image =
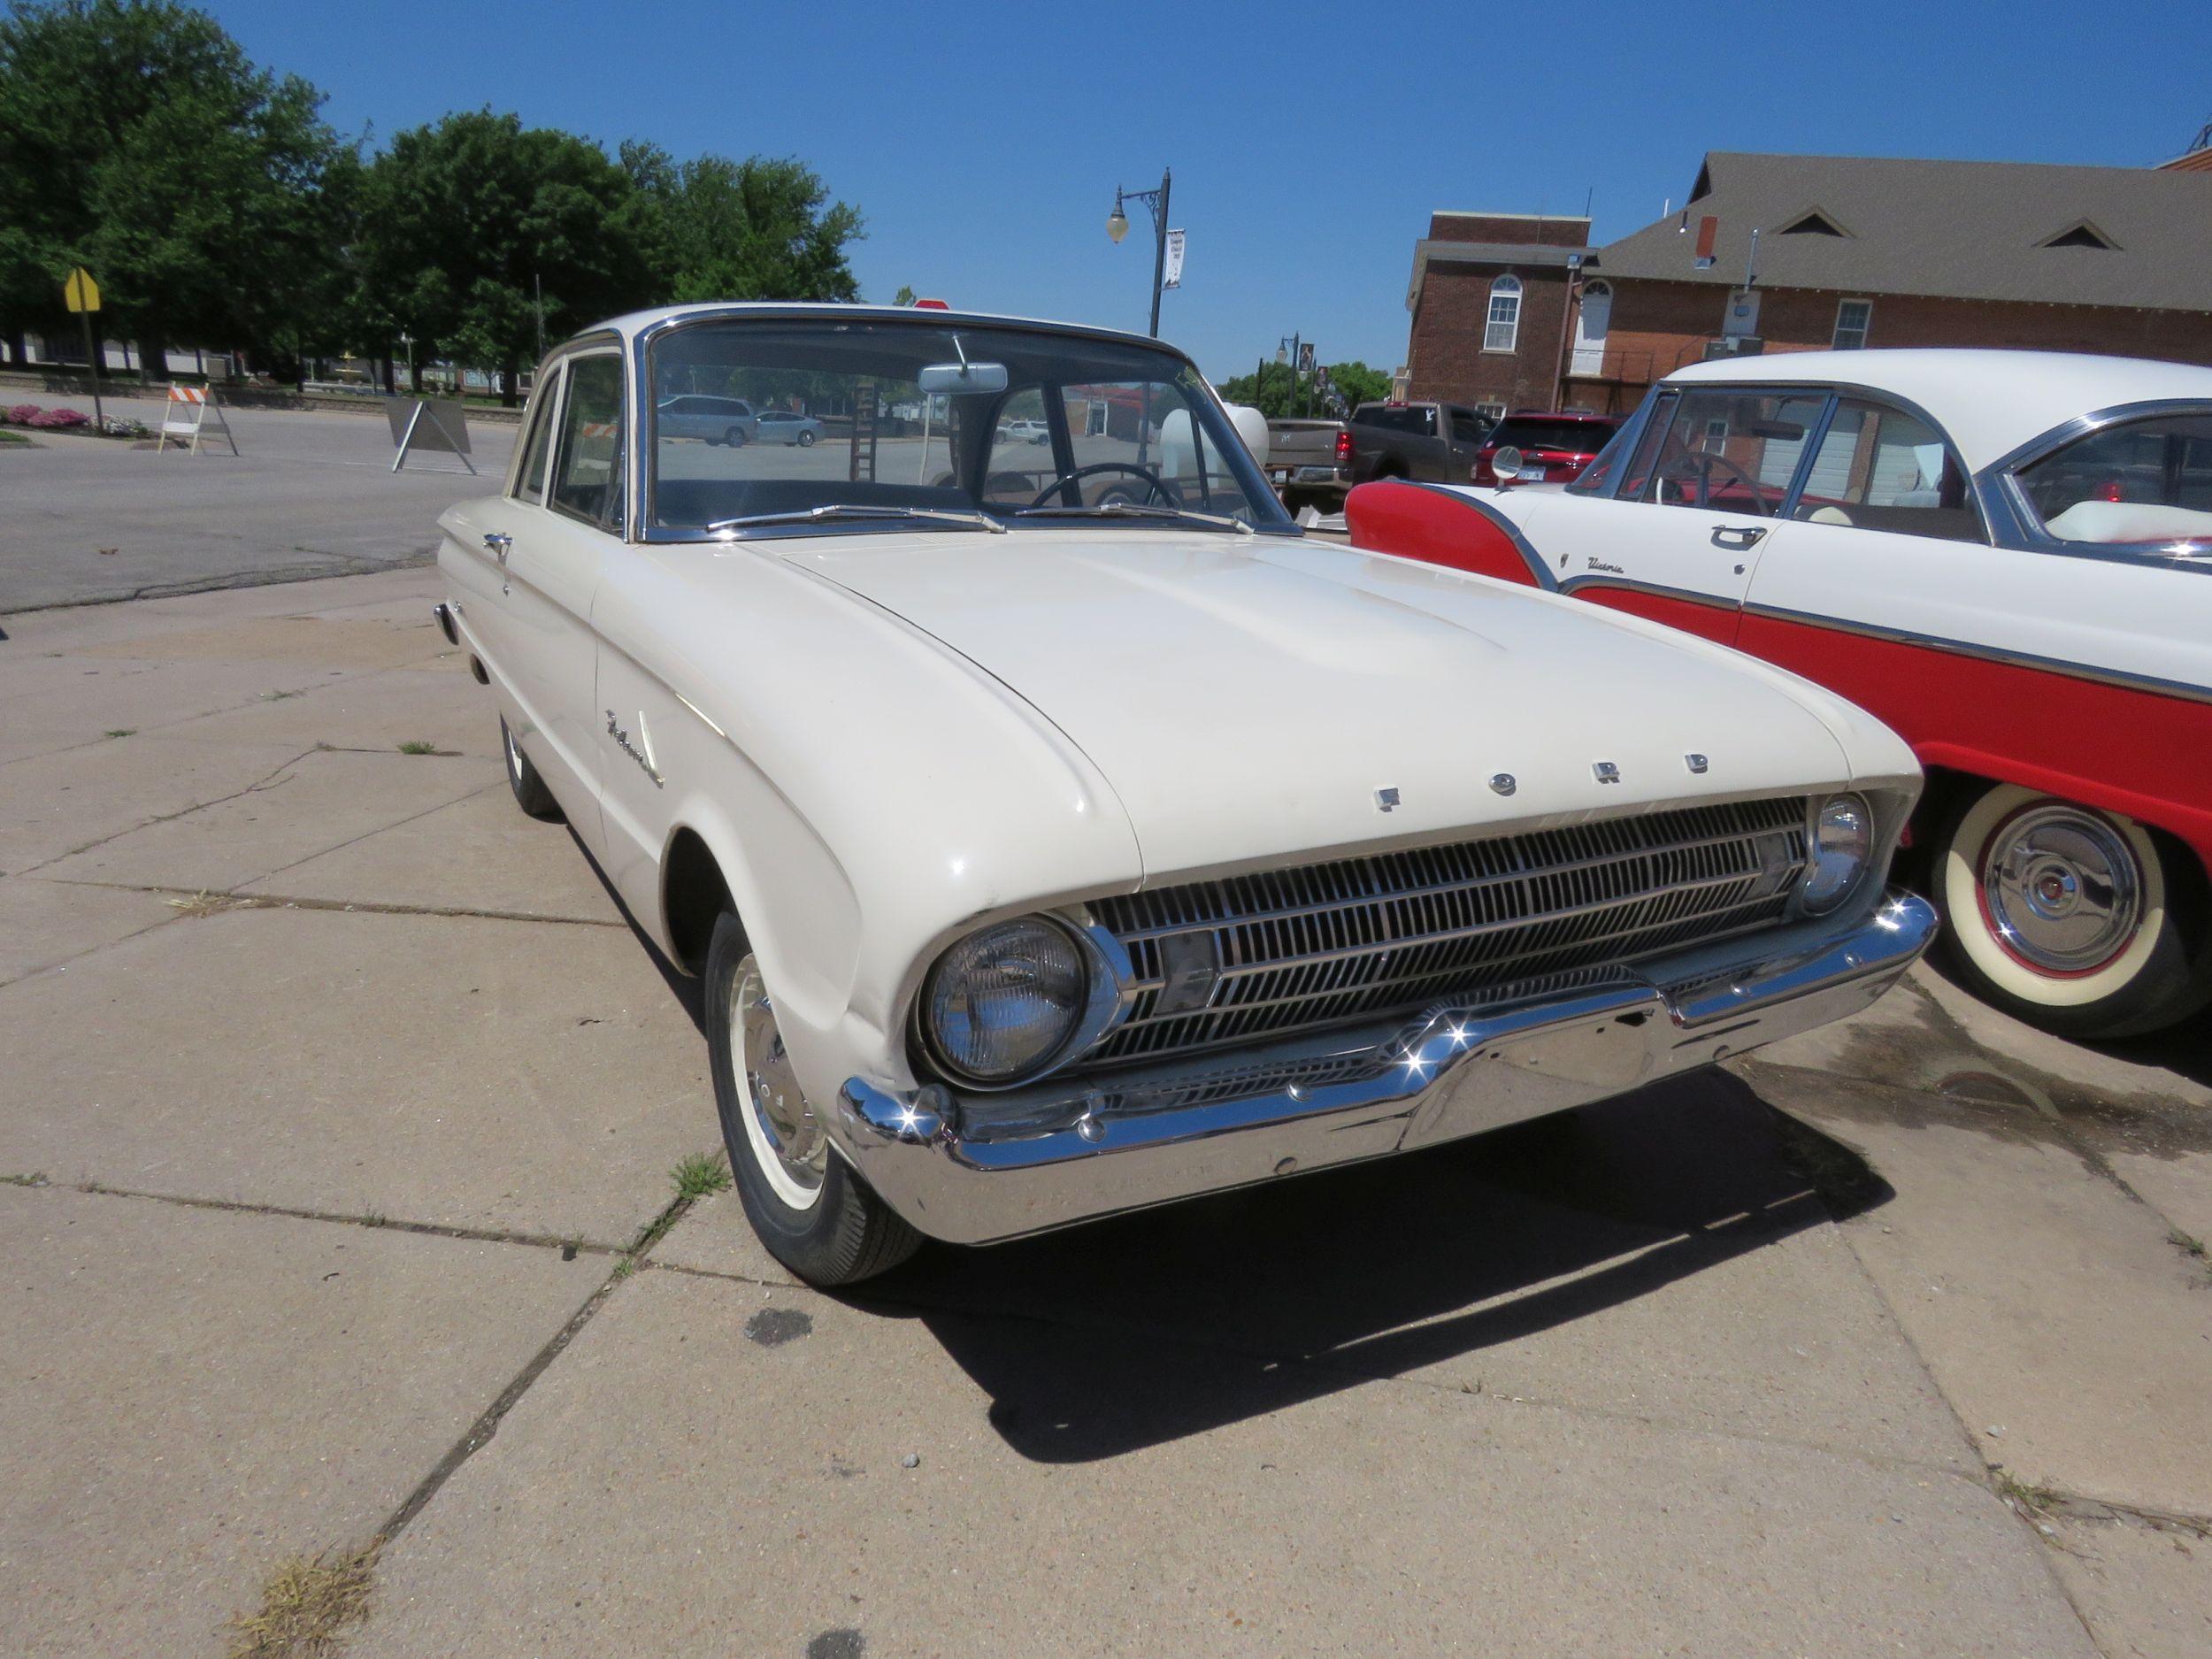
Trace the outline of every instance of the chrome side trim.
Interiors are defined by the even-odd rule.
[[[1597,1101],[1728,1057],[1858,1010],[1892,985],[1927,947],[1937,924],[1932,905],[1895,892],[1847,922],[1793,926],[1724,950],[1695,950],[1542,995],[1488,1006],[1441,1005],[1402,1025],[1269,1045],[1200,1063],[1000,1096],[959,1096],[938,1085],[901,1091],[855,1076],[845,1082],[829,1115],[839,1151],[902,1217],[929,1236],[965,1244],[991,1242],[1222,1189],[1428,1146]]]
[[[1745,614],[1957,655],[2134,690],[2212,703],[2212,687],[2032,654],[1981,643],[1959,641],[1897,627],[1805,612],[1753,603],[1743,606]]]
[[[1559,584],[1559,591],[1571,596],[1593,588],[1618,590],[1693,603],[1717,611],[1732,612],[1740,608],[1736,601],[1717,595],[1675,588],[1601,573],[1567,578]]]
[[[1534,583],[1547,591],[1560,592],[1561,584],[1555,579],[1543,558],[1538,554],[1517,525],[1492,505],[1451,487],[1396,479],[1402,487],[1437,494],[1479,514],[1505,534],[1529,569]]]

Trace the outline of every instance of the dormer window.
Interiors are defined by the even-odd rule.
[[[1840,238],[1847,234],[1834,221],[1816,209],[1806,212],[1779,227],[1778,234],[1813,234]]]
[[[2118,245],[2088,221],[2084,220],[2042,242],[2039,245],[2047,248],[2085,248],[2104,250],[2117,250]]]

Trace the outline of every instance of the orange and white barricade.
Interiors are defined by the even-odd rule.
[[[157,452],[164,452],[173,441],[196,454],[203,435],[212,427],[228,442],[234,456],[239,453],[234,435],[210,389],[172,383],[157,445]]]

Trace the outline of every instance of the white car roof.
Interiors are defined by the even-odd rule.
[[[1970,472],[1981,469],[2048,431],[2091,411],[2154,400],[2180,399],[2212,403],[2212,368],[2169,362],[2070,353],[1969,349],[1875,349],[1847,351],[1790,352],[1709,360],[1681,368],[1664,377],[1664,384],[1696,385],[1700,383],[1854,385],[1894,395],[1920,407],[1949,434]]]

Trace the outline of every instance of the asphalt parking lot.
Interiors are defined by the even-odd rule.
[[[523,818],[507,795],[491,704],[428,621],[433,572],[399,571],[0,618],[0,1625],[23,1655],[218,1654],[298,1557],[366,1566],[357,1655],[1580,1654],[2184,1655],[2212,1650],[2212,1065],[2199,1032],[2117,1056],[2058,1043],[1996,1018],[1924,970],[1861,1018],[1694,1080],[1406,1161],[1313,1177],[980,1253],[934,1248],[854,1296],[801,1289],[754,1244],[729,1194],[681,1197],[671,1171],[718,1147],[695,1000],[632,930],[565,830]]]
[[[26,433],[37,447],[0,445],[0,486],[8,511],[0,516],[0,611],[178,594],[230,586],[353,573],[426,563],[436,550],[435,517],[446,507],[485,490],[453,454],[416,453],[393,475],[394,444],[380,411],[224,411],[236,434],[239,455],[214,437],[196,455],[70,434]],[[468,423],[472,462],[483,475],[503,476],[512,451],[517,426],[478,417]],[[158,428],[166,405],[163,400],[106,396],[104,411]],[[8,389],[0,402],[93,411],[90,398]]]

